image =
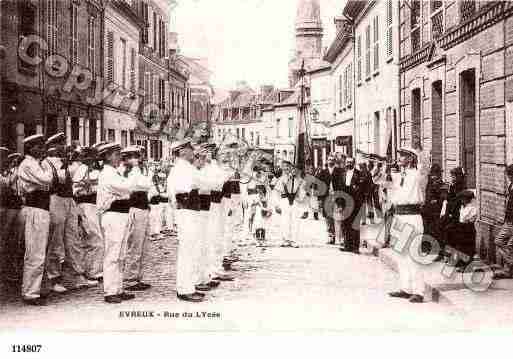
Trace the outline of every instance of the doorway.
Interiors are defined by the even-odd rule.
[[[432,163],[442,166],[443,157],[442,154],[443,141],[442,132],[443,127],[442,122],[443,115],[442,98],[442,81],[437,81],[432,84],[432,131],[431,135],[432,143],[431,153],[432,157]]]
[[[476,156],[475,152],[476,142],[476,120],[475,118],[476,114],[475,110],[476,100],[475,69],[471,69],[463,72],[460,75],[460,118],[461,140],[461,165],[464,170],[466,175],[467,187],[472,189],[476,188]]]

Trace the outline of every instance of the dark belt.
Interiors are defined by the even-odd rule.
[[[228,182],[226,182],[223,186],[222,193],[224,198],[231,198],[231,191],[230,186]]]
[[[199,202],[200,210],[203,211],[208,211],[210,210],[211,196],[211,195],[204,194],[200,194],[199,197]]]
[[[153,196],[150,200],[150,204],[153,205],[157,205],[161,202],[160,201],[161,196],[160,196],[156,195],[158,196]]]
[[[421,207],[423,207],[419,204],[411,204],[407,205],[398,205],[394,206],[394,214],[397,215],[420,215],[421,213]]]
[[[257,194],[257,192],[256,188],[254,189],[249,189],[247,190],[248,194],[248,195],[252,195]]]
[[[159,197],[159,203],[169,203],[169,199],[168,197],[160,196]]]
[[[25,206],[30,207],[38,208],[44,210],[49,211],[50,203],[50,192],[44,191],[34,191],[25,195]]]
[[[96,193],[92,193],[92,194],[80,196],[75,196],[75,202],[78,204],[85,203],[92,204],[96,204],[97,198],[97,197]]]
[[[184,193],[176,194],[175,198],[176,196],[177,209],[183,209],[188,210],[199,211],[200,210],[199,205],[199,195],[197,190],[188,193]]]
[[[240,183],[237,181],[233,181],[231,182],[230,183],[230,190],[231,194],[240,194]]]
[[[130,200],[117,200],[113,202],[112,203],[110,207],[106,212],[124,213],[128,214],[132,203]]]
[[[223,196],[223,192],[221,191],[212,191],[211,194],[211,199],[213,203],[221,203]]]
[[[138,192],[133,192],[130,197],[131,205],[131,207],[143,210],[148,210],[149,208],[149,203],[148,199],[147,192],[141,191],[136,191]]]
[[[60,197],[65,198],[71,198],[73,197],[73,193],[72,186],[69,184],[60,184],[56,185],[54,193]]]

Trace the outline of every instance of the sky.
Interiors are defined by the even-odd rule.
[[[181,53],[187,56],[208,58],[209,67],[213,72],[212,81],[215,87],[225,89],[233,88],[237,81],[246,81],[254,88],[264,84],[272,84],[279,87],[286,87],[288,80],[288,63],[293,54],[294,44],[294,28],[297,0],[177,0],[172,29],[178,32],[178,39]],[[343,0],[320,0],[321,13],[324,30],[323,46],[328,47],[335,34],[333,17],[342,12]]]

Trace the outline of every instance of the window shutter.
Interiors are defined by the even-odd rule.
[[[114,35],[112,31],[107,32],[107,57],[106,61],[107,67],[107,82],[109,83],[114,82]]]
[[[377,15],[374,19],[374,71],[377,71],[379,68],[379,19]]]
[[[393,54],[393,7],[392,0],[387,0],[387,20],[386,41],[386,45],[387,57],[389,57],[390,58]]]
[[[361,35],[359,35],[357,39],[357,81],[360,82],[362,77],[362,62],[361,58],[362,52],[362,44]]]
[[[353,86],[353,81],[352,83],[353,77],[353,73],[352,64],[349,65],[348,84],[348,105],[351,106],[352,104]]]
[[[136,85],[135,65],[136,57],[135,49],[131,47],[130,52],[130,87],[131,91],[135,93]]]
[[[365,69],[366,77],[369,77],[370,75],[370,44],[371,40],[370,36],[371,36],[370,30],[370,26],[369,24],[366,28],[366,60]]]

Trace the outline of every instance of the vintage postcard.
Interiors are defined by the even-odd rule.
[[[261,333],[472,333],[484,331],[510,331],[513,327],[513,111],[513,1],[320,0],[0,0],[0,333],[52,333]],[[12,354],[43,353],[44,342],[10,341],[2,348]]]

